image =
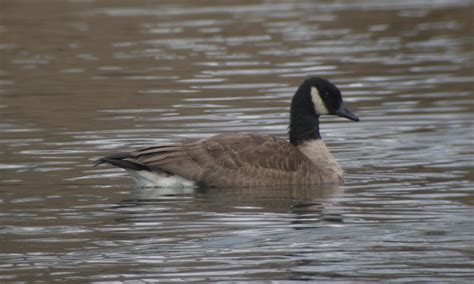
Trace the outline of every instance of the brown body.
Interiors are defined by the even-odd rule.
[[[187,141],[177,144],[160,146],[143,149],[130,153],[133,158],[131,161],[146,166],[154,172],[180,176],[206,186],[264,186],[287,185],[303,185],[327,183],[340,183],[342,179],[342,172],[339,166],[324,144],[321,139],[295,146],[284,140],[272,136],[251,134],[238,134],[222,134],[204,139]]]

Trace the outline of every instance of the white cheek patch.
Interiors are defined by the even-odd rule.
[[[312,101],[314,105],[316,113],[320,115],[324,115],[329,114],[329,112],[324,104],[317,88],[313,87],[311,89],[311,95]]]

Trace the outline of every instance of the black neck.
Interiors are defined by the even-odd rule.
[[[319,116],[310,117],[312,116],[291,116],[290,120],[289,135],[290,143],[294,145],[299,145],[307,141],[312,140],[321,139],[319,131]]]
[[[294,96],[291,103],[290,118],[289,135],[290,143],[294,145],[299,145],[307,141],[312,140],[321,139],[319,131],[319,115],[316,114],[313,103],[312,104],[310,93],[310,86],[302,85],[297,91]]]

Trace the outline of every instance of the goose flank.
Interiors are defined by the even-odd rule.
[[[99,159],[94,166],[106,163],[125,169],[137,183],[138,186],[185,187],[193,186],[224,187],[335,184],[340,184],[343,179],[343,171],[322,140],[319,130],[319,117],[323,115],[334,115],[356,121],[360,119],[347,109],[338,88],[327,79],[312,77],[303,81],[292,98],[290,109],[289,141],[269,135],[242,133],[221,134],[202,139],[186,140],[180,143],[151,147],[130,152],[113,154]]]

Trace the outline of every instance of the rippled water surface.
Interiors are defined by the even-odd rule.
[[[474,181],[473,2],[464,0],[378,1],[141,1],[105,1],[85,0],[54,1],[2,0],[0,10],[0,281],[44,281],[111,282],[131,280],[152,281],[281,280],[467,282],[474,279]],[[322,136],[346,172],[346,185],[336,188],[138,189],[122,170],[110,167],[92,168],[92,161],[104,154],[226,132],[247,131],[286,136],[289,101],[297,85],[308,75],[324,76],[338,84],[352,110],[362,118],[358,124],[337,118],[323,118]]]

